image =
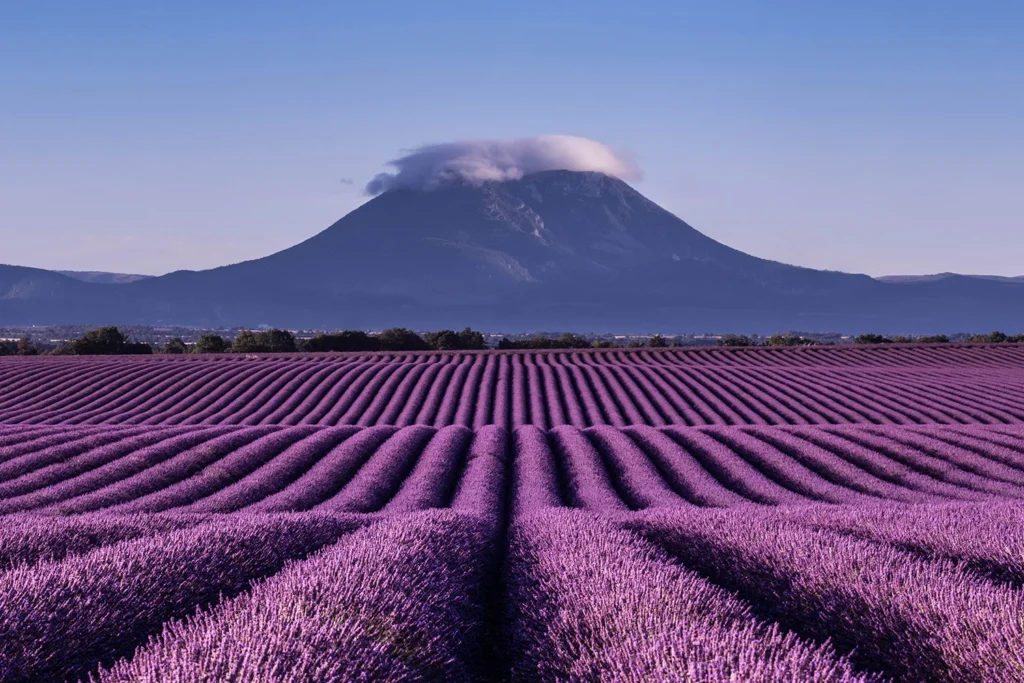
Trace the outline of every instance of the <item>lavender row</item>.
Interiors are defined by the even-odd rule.
[[[17,567],[27,567],[43,561],[59,561],[71,556],[80,555],[103,546],[165,532],[188,528],[209,520],[209,515],[82,515],[64,518],[35,515],[5,515],[0,532],[0,572]]]
[[[470,353],[257,358],[129,360],[51,358],[28,362],[0,361],[0,424],[243,425],[467,426],[474,429],[493,423],[510,429],[529,424],[544,429],[571,426],[830,424],[1014,424],[1024,423],[1024,366],[1016,348],[982,352],[955,347],[893,353],[885,363],[833,363],[852,351],[833,349],[804,354],[763,353],[764,363],[727,362],[746,357],[737,352],[718,352],[722,362],[698,364],[684,362],[687,355],[633,350],[609,353],[524,352],[480,354]],[[993,357],[991,366],[964,360]]]
[[[0,511],[70,514],[98,511],[128,513],[176,510],[198,513],[231,512],[247,508],[256,511],[299,511],[314,508],[336,511],[375,512],[386,506],[391,513],[449,505],[458,482],[468,474],[474,451],[500,448],[502,461],[508,437],[499,427],[486,427],[475,434],[465,427],[451,426],[439,430],[420,426],[400,430],[392,427],[354,428],[279,427],[119,429],[81,435],[79,428],[65,428],[65,434],[40,442],[28,427],[23,444],[30,447],[0,466],[10,479],[0,482]]]
[[[949,366],[993,370],[1019,366],[1024,360],[1024,345],[944,344],[940,346],[900,345],[788,347],[626,349],[515,351],[497,352],[506,355],[560,359],[595,365],[652,364],[672,366],[760,368],[764,367],[865,368],[891,369],[906,368],[935,369]],[[199,371],[210,365],[246,366],[256,361],[276,360],[295,365],[320,365],[327,363],[336,367],[368,362],[397,364],[427,362],[434,359],[475,357],[481,355],[496,355],[492,352],[461,352],[431,353],[385,352],[308,354],[276,354],[272,356],[207,355],[178,357],[158,356],[124,358],[63,356],[44,360],[61,367],[65,374],[78,374],[108,370],[112,366],[147,367],[187,363]],[[5,358],[0,364],[0,377],[25,378],[42,359]]]
[[[306,517],[232,517],[200,524],[191,528],[118,543],[58,562],[47,562],[0,573],[0,681],[78,680],[102,664],[108,665],[128,654],[161,628],[165,621],[186,617],[194,610],[243,591],[251,581],[277,572],[288,560],[301,558],[363,524],[363,519],[326,516]]]
[[[775,682],[878,680],[876,676],[860,673],[829,647],[804,640],[754,617],[747,603],[676,563],[665,553],[635,534],[618,529],[607,519],[581,511],[552,510],[515,519],[510,529],[505,602],[507,611],[504,638],[511,681],[611,680],[626,681],[677,680]]]
[[[49,462],[38,457],[39,453],[28,453],[7,462],[11,470],[16,470],[16,476],[4,483],[7,488],[17,490],[19,494],[0,500],[0,514],[42,509],[61,505],[70,499],[78,497],[95,500],[95,493],[110,487],[117,487],[133,477],[145,477],[161,464],[176,458],[187,458],[194,452],[215,457],[251,440],[255,435],[219,428],[211,430],[195,430],[169,435],[141,448],[122,449],[120,430],[115,430],[116,441],[112,440],[108,445],[86,450],[62,461],[59,447],[55,450],[58,457]],[[77,505],[57,509],[63,513],[84,512],[98,507]],[[129,446],[137,445],[135,439],[130,437]]]
[[[251,592],[168,626],[133,657],[100,674],[102,682],[150,680],[189,682],[235,680],[325,681],[329,680],[480,681],[493,663],[486,661],[485,610],[495,570],[495,524],[485,518],[444,510],[408,514],[379,522],[344,539],[304,562],[297,563],[254,587]]]
[[[811,528],[829,530],[910,551],[927,558],[955,561],[982,575],[1024,587],[1024,505],[1014,502],[990,502],[986,503],[959,503],[907,506],[885,506],[858,508],[839,508],[820,506],[780,510],[779,517]]]
[[[565,506],[605,513],[692,506],[723,507],[753,503],[765,505],[804,505],[820,502],[849,505],[875,505],[890,501],[917,503],[938,501],[1020,499],[1024,493],[1010,464],[1015,453],[1024,454],[1024,444],[1014,441],[1015,437],[982,427],[930,429],[927,433],[911,428],[888,428],[881,432],[868,427],[814,428],[753,427],[749,428],[665,428],[635,427],[619,430],[603,427],[580,430],[564,426],[546,433],[533,427],[522,427],[514,432],[515,508],[524,509]]]
[[[561,510],[516,519],[510,532],[508,558],[500,591],[503,619],[493,619],[497,539],[494,520],[450,511],[421,512],[381,521],[256,585],[252,591],[180,621],[172,621],[134,655],[99,673],[100,681],[337,680],[623,680],[875,681],[877,675],[858,671],[828,646],[804,640],[754,616],[748,604],[680,566],[638,535],[618,530],[612,522],[585,513]]]
[[[734,591],[752,603],[760,617],[773,620],[805,638],[831,642],[860,668],[879,671],[900,681],[946,681],[1007,682],[1020,680],[1024,659],[1019,644],[1024,636],[1024,596],[1014,589],[984,580],[953,562],[923,559],[915,554],[825,530],[815,530],[781,520],[773,510],[752,510],[691,513],[684,511],[653,511],[622,522],[623,527],[639,533],[718,585]]]
[[[513,505],[563,506],[610,513],[665,507],[726,507],[745,504],[802,505],[819,502],[861,506],[891,501],[906,503],[1024,499],[1024,426],[907,426],[850,425],[820,426],[608,427],[577,428],[565,425],[549,431],[526,425],[510,432],[492,424],[474,431],[458,424],[440,428],[417,425],[406,427],[218,426],[50,428],[41,434],[31,425],[7,432],[0,460],[0,514],[35,512],[64,515],[105,511],[121,513],[177,511],[189,513],[323,511],[393,514],[449,505],[468,469],[475,443],[489,440],[501,445],[501,460],[515,470],[520,492],[513,496]],[[493,476],[505,477],[504,465]]]
[[[103,547],[90,552],[70,541],[66,558],[0,572],[0,680],[72,680],[91,673],[102,681],[333,680],[612,680],[877,681],[1016,681],[1024,663],[1017,645],[1024,634],[1024,596],[1015,588],[985,579],[977,570],[994,557],[1007,569],[1020,547],[1020,503],[917,505],[761,507],[715,511],[668,505],[642,512],[570,510],[523,483],[542,480],[546,454],[539,430],[519,430],[515,443],[526,452],[513,460],[513,505],[507,536],[502,535],[507,434],[492,428],[471,436],[464,475],[450,493],[449,510],[403,511],[382,517],[323,514],[214,516],[88,515],[59,521],[69,538],[96,532]],[[438,452],[466,435],[448,430]],[[26,530],[41,519],[7,517]]]

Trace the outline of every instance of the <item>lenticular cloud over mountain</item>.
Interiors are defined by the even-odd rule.
[[[427,145],[412,150],[404,156],[388,162],[396,171],[377,174],[366,187],[367,194],[376,195],[395,188],[433,189],[452,181],[461,181],[476,185],[491,181],[517,180],[532,173],[557,170],[598,172],[626,180],[640,179],[641,174],[637,167],[603,143],[585,138],[561,135],[551,135],[527,138],[492,140],[473,140]]]

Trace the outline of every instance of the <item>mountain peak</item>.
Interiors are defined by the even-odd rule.
[[[637,191],[621,179],[596,171],[579,171],[553,170],[538,172],[524,176],[518,182],[535,188],[592,198],[610,194],[617,197],[626,193],[641,196]]]
[[[683,263],[751,259],[712,240],[642,196],[622,180],[598,171],[542,170],[519,178],[475,184],[456,180],[430,189],[401,187],[384,192],[306,242],[246,266],[272,269],[280,277],[305,283],[311,289],[422,297],[448,303],[493,302],[514,294],[524,283],[551,285],[584,290],[622,282],[634,268],[673,266],[677,276]]]
[[[537,172],[561,169],[576,171],[598,171],[622,178],[639,178],[641,172],[628,160],[623,158],[608,146],[594,140],[567,135],[548,135],[529,138],[482,140],[467,140],[422,146],[387,164],[395,170],[376,175],[365,188],[372,196],[397,188],[435,189],[446,186],[455,178],[475,186],[495,181],[515,180]]]
[[[83,282],[101,284],[127,284],[152,277],[147,275],[105,272],[99,271],[71,271],[59,270],[55,272]]]
[[[523,185],[567,193],[575,193],[590,197],[597,196],[603,192],[636,191],[625,182],[615,177],[596,171],[546,170],[520,176],[476,182],[455,174],[444,175],[434,180],[431,185],[422,187],[407,187],[399,186],[387,189],[376,198],[405,193],[428,194],[456,190],[480,190],[488,192],[499,191],[504,186]]]
[[[0,316],[21,323],[137,322],[212,325],[264,323],[289,326],[347,328],[399,325],[424,328],[470,325],[490,330],[567,329],[612,330],[661,328],[771,332],[786,329],[930,333],[999,327],[1024,315],[1020,287],[978,278],[948,276],[907,287],[859,276],[800,268],[747,255],[713,240],[650,201],[620,178],[599,171],[540,169],[519,177],[505,176],[476,183],[461,177],[433,188],[397,183],[305,242],[261,259],[200,272],[180,272],[113,287],[83,283],[54,273],[0,267]]]

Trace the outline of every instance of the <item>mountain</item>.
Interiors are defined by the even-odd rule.
[[[149,278],[152,276],[135,274],[112,273],[95,271],[54,271],[58,273],[83,282],[102,284],[126,284]]]
[[[886,282],[909,284],[923,282],[934,281],[952,277],[964,277],[982,279],[1003,282],[1024,282],[1024,276],[1006,276],[984,275],[962,275],[955,273],[944,272],[942,273],[919,275],[903,275],[881,276],[876,279]]]
[[[709,331],[771,332],[788,329],[919,333],[1018,328],[1024,317],[1024,284],[954,276],[909,284],[879,281],[870,277],[802,268],[757,258],[716,242],[650,201],[622,181],[596,173],[547,171],[513,181],[468,185],[456,181],[434,190],[397,189],[382,193],[309,240],[264,258],[200,272],[182,271],[112,287],[25,268],[12,275],[0,267],[0,323],[109,323],[377,328],[396,324],[423,329],[471,325],[486,330]]]
[[[123,315],[125,301],[104,296],[107,285],[87,283],[56,272],[40,269],[6,265],[0,265],[0,324],[25,324],[100,323],[109,319],[124,320]]]

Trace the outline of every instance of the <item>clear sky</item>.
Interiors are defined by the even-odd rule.
[[[594,138],[631,154],[645,173],[638,190],[714,238],[755,255],[808,266],[878,274],[948,271],[1024,275],[1024,2],[917,0],[722,2],[518,0],[514,2],[241,2],[104,0],[100,2],[0,2],[0,262],[48,268],[153,273],[204,268],[266,255],[310,237],[365,200],[361,187],[404,149],[447,140],[565,134]]]

